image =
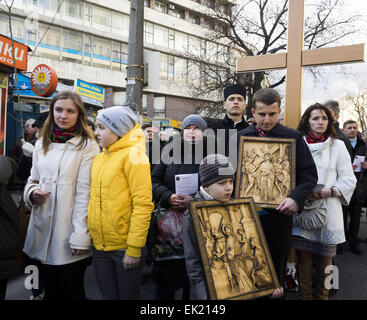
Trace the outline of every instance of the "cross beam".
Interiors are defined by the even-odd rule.
[[[284,112],[285,120],[285,125],[293,128],[297,127],[301,117],[302,79],[302,67],[348,63],[359,62],[364,62],[364,44],[309,50],[303,50],[303,43],[304,33],[303,29],[304,23],[304,0],[289,0],[289,7],[288,44],[288,53],[271,54],[259,56],[250,56],[237,59],[237,72],[253,72],[276,69],[286,69],[286,83],[285,106]]]

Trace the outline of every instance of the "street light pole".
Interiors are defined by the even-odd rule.
[[[143,36],[144,14],[144,0],[131,0],[130,11],[129,33],[128,54],[127,79],[126,92],[126,105],[134,110],[138,114],[142,114],[142,97],[144,77],[143,54]]]

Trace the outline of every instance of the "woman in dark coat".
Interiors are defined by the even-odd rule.
[[[17,274],[20,268],[19,263],[20,248],[21,244],[20,224],[17,207],[10,194],[8,191],[7,186],[12,175],[15,171],[17,166],[16,162],[12,158],[5,156],[0,156],[0,300],[4,300],[6,294],[7,280]]]
[[[201,117],[197,115],[189,115],[184,119],[182,129],[182,137],[173,137],[172,141],[168,142],[162,152],[161,163],[156,166],[152,173],[153,200],[161,208],[171,208],[183,213],[187,208],[190,200],[190,196],[176,193],[175,186],[175,175],[198,173],[198,169],[201,161],[206,155],[205,141],[203,138],[203,133],[207,126],[206,121]],[[177,250],[174,258],[166,257],[162,258],[153,256],[153,279],[156,283],[156,291],[155,298],[158,300],[173,300],[175,297],[175,291],[183,287],[183,299],[189,299],[189,283],[186,272],[182,242],[178,241],[181,245],[181,254],[177,256]],[[180,236],[182,241],[182,220],[181,218],[178,228],[181,232]],[[199,177],[197,177],[199,187]],[[194,190],[194,195],[198,190]],[[156,236],[152,233],[152,237]]]

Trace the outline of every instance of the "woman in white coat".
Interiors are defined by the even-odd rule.
[[[64,91],[56,94],[51,103],[49,114],[42,130],[40,139],[36,142],[31,173],[24,191],[24,198],[27,206],[31,207],[32,211],[23,251],[34,261],[39,268],[40,277],[45,291],[45,299],[85,299],[84,287],[83,283],[86,266],[90,261],[91,240],[87,225],[87,212],[90,194],[90,172],[93,159],[99,152],[99,148],[88,125],[83,101],[77,93],[69,91]]]
[[[330,272],[326,268],[332,265],[332,257],[336,256],[336,245],[345,242],[342,205],[348,205],[356,184],[356,179],[352,168],[350,156],[342,140],[336,140],[336,134],[333,124],[333,119],[329,110],[323,105],[316,103],[308,108],[303,115],[298,130],[302,133],[316,164],[318,175],[318,184],[324,185],[321,190],[310,195],[308,200],[324,199],[327,216],[327,222],[325,226],[315,230],[307,230],[300,225],[295,215],[292,236],[292,247],[296,249],[299,284],[299,299],[312,299],[313,264],[316,271],[315,275],[314,298],[321,300],[328,299],[328,288],[325,284],[325,278]]]

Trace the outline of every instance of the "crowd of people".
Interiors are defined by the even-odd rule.
[[[305,111],[296,131],[281,124],[281,97],[276,90],[269,88],[260,89],[252,96],[252,122],[245,122],[246,92],[242,86],[233,83],[224,89],[224,119],[210,124],[200,115],[189,115],[183,120],[181,133],[167,137],[165,132],[156,132],[151,124],[140,125],[138,118],[129,107],[115,106],[99,111],[95,123],[88,121],[82,100],[77,93],[66,91],[56,94],[51,103],[49,111],[26,123],[26,139],[16,141],[10,157],[0,156],[0,300],[5,298],[7,280],[19,273],[20,268],[32,264],[39,268],[39,287],[32,290],[32,299],[57,300],[69,299],[80,300],[86,299],[83,280],[87,266],[92,264],[102,297],[107,300],[140,299],[144,264],[152,263],[152,278],[156,286],[154,296],[155,300],[173,300],[180,288],[184,300],[209,298],[203,267],[189,209],[190,202],[200,200],[216,200],[224,203],[233,199],[233,195],[240,136],[294,139],[295,145],[295,187],[284,197],[276,208],[256,208],[280,286],[272,292],[271,299],[283,298],[286,285],[286,268],[291,248],[295,249],[300,299],[328,299],[329,290],[325,286],[325,268],[333,263],[335,255],[342,252],[347,242],[353,253],[361,254],[359,232],[361,210],[366,202],[367,175],[366,146],[358,131],[358,123],[353,120],[345,121],[342,131],[338,125],[339,108],[335,101],[314,104]],[[307,229],[297,218],[306,212],[311,203],[327,215],[327,221],[315,230]],[[183,177],[190,177],[189,192],[178,191],[178,180]],[[225,174],[220,173],[223,168],[227,169]]]

